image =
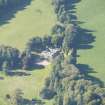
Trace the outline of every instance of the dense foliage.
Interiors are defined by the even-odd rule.
[[[12,68],[16,68],[20,66],[20,53],[18,49],[9,47],[7,46],[0,46],[0,69],[5,70],[3,71],[14,69]]]
[[[21,0],[0,0],[0,7],[12,6],[16,6],[17,4],[21,3]]]
[[[77,25],[75,24],[70,25],[70,13],[68,7],[71,2],[73,2],[73,0],[53,0],[53,4],[55,8],[55,12],[57,13],[58,20],[63,27],[64,25],[64,29],[62,33],[59,33],[62,35],[63,32],[64,37],[62,45],[62,53],[57,57],[54,60],[52,64],[53,64],[53,69],[50,76],[46,79],[45,86],[42,91],[41,94],[42,98],[48,99],[53,98],[54,98],[54,102],[53,105],[105,105],[105,90],[104,86],[97,81],[97,82],[92,80],[92,78],[90,79],[76,67],[76,59],[77,61],[76,55],[76,51],[77,43],[75,43],[77,34]],[[72,51],[71,52],[71,53],[68,52]],[[66,57],[65,55],[66,53]],[[51,96],[50,94],[51,92]],[[52,94],[53,92],[53,96]]]
[[[54,96],[55,101],[54,100],[54,105],[104,105],[105,103],[105,88],[101,87],[101,84],[99,84],[88,79],[86,79],[86,75],[80,73],[79,69],[74,66],[75,65],[69,64],[67,60],[64,60],[62,55],[60,55],[54,60],[53,64],[53,70],[49,78],[46,79],[45,87],[44,88],[42,92],[43,92],[43,94],[41,93],[42,98],[50,99],[46,96],[48,95],[45,90],[50,90],[49,94],[50,93],[56,93],[55,96],[50,95],[49,96],[53,98]]]
[[[42,52],[40,51],[47,50],[45,49],[49,47],[52,48],[60,48],[62,45],[63,40],[63,36],[53,35],[52,36],[48,35],[50,36],[41,37],[43,38],[37,37],[30,39],[28,43],[27,44],[27,49],[31,51]]]
[[[10,47],[11,46],[7,46],[1,45],[0,48],[0,70],[2,70],[6,72],[6,73],[11,70],[20,69],[28,69],[33,67],[34,59],[39,57],[36,56],[38,55],[33,54],[35,55],[30,54],[32,53],[28,51],[30,50],[26,50],[21,53],[20,52],[18,49]]]
[[[34,62],[33,56],[31,53],[32,51],[39,52],[49,47],[56,48],[61,48],[61,53],[55,59],[54,58],[52,63],[53,65],[53,69],[50,76],[46,79],[45,86],[43,89],[40,94],[43,99],[50,99],[54,98],[54,102],[53,105],[105,105],[105,90],[104,86],[87,78],[85,74],[80,72],[80,71],[76,66],[76,60],[77,62],[76,53],[76,42],[75,44],[77,33],[77,27],[75,24],[71,24],[70,21],[70,14],[68,11],[67,3],[71,3],[66,0],[53,0],[53,3],[57,16],[59,23],[54,26],[52,30],[52,34],[50,36],[42,37],[44,38],[37,37],[30,39],[28,43],[24,52],[20,53],[18,49],[9,47],[7,46],[0,46],[0,69],[6,72],[12,69],[19,68],[25,69],[29,68],[33,66],[33,60]],[[15,5],[21,1],[19,0],[15,0],[17,1],[11,0],[0,0],[0,5],[1,7],[11,5]]]

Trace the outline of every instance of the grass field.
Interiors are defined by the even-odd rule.
[[[31,100],[32,98],[39,99],[40,99],[39,94],[40,90],[42,89],[44,85],[44,81],[46,77],[48,77],[49,74],[51,70],[51,66],[50,65],[44,69],[31,71],[28,72],[32,75],[26,76],[15,76],[9,77],[11,76],[5,76],[1,71],[0,74],[0,78],[1,76],[4,77],[4,80],[0,80],[0,105],[7,105],[6,100],[5,102],[5,98],[6,94],[8,94],[12,95],[15,90],[17,89],[21,89],[23,91],[24,95],[24,97]]]
[[[90,66],[90,68],[94,68],[92,69],[97,73],[92,73],[92,75],[97,77],[105,82],[105,44],[104,46],[105,40],[105,0],[81,0],[76,6],[76,12],[77,12],[76,14],[78,18],[78,20],[84,22],[84,23],[80,25],[81,27],[87,29],[95,31],[91,33],[92,35],[96,37],[95,42],[92,43],[93,47],[93,48],[85,50],[79,50],[78,53],[80,56],[78,59],[78,63],[82,64],[86,64]]]
[[[55,24],[56,20],[56,15],[53,10],[53,6],[51,4],[51,0],[32,0],[31,4],[25,7],[26,8],[22,10],[17,12],[14,17],[5,24],[0,26],[0,44],[9,45],[13,47],[19,48],[22,52],[23,49],[24,51],[25,45],[29,39],[33,37],[38,36],[42,37],[43,35],[50,34],[52,26]],[[44,69],[30,71],[31,75],[25,77],[23,76],[15,76],[11,77],[9,76],[5,76],[0,70],[0,77],[4,77],[4,80],[0,80],[0,105],[7,105],[6,101],[5,100],[5,95],[8,94],[12,94],[15,89],[20,88],[22,91],[23,89],[24,97],[29,99],[36,98],[40,99],[39,94],[39,92],[42,88],[44,84],[45,80],[45,79],[49,74],[50,70],[51,72],[51,67],[50,65]],[[45,101],[47,102],[46,105],[51,105],[51,101]],[[9,103],[7,104],[9,105]]]
[[[15,15],[15,17],[10,20],[9,21],[8,23],[3,25],[4,26],[0,26],[0,44],[3,44],[12,46],[21,49],[19,50],[23,50],[25,47],[26,42],[31,38],[35,36],[40,36],[48,34],[50,34],[52,26],[55,24],[56,20],[56,16],[53,10],[53,6],[51,4],[51,0],[32,0],[31,4],[25,7],[25,9],[17,12]]]
[[[1,26],[0,27],[0,44],[10,45],[10,46],[18,48],[22,51],[25,47],[26,42],[32,37],[36,36],[40,36],[48,34],[50,34],[52,26],[55,24],[56,20],[56,14],[54,14],[53,8],[51,4],[51,0],[32,0],[31,4],[26,7],[26,9],[19,11],[15,14],[15,17],[8,21],[10,22]],[[95,36],[96,38],[94,42],[90,45],[93,45],[93,48],[86,49],[82,49],[78,50],[78,55],[79,53],[80,57],[78,57],[78,63],[81,64],[85,64],[87,65],[95,71],[95,73],[91,73],[89,74],[100,79],[105,82],[105,48],[104,44],[105,36],[105,0],[81,0],[76,6],[76,16],[78,17],[78,21],[85,22],[82,24],[80,24],[81,27],[88,30],[92,30],[91,35]],[[31,72],[31,75],[25,77],[23,76],[15,76],[11,77],[9,76],[5,76],[1,71],[0,73],[0,77],[4,77],[4,80],[0,80],[0,105],[7,105],[6,101],[5,100],[5,95],[8,94],[12,94],[14,90],[18,88],[22,89],[24,93],[24,97],[28,99],[36,98],[40,99],[39,95],[39,91],[42,89],[44,82],[45,79],[49,74],[51,70],[51,66],[50,65],[44,69],[38,70],[29,71],[30,74]],[[46,105],[51,105],[52,101],[47,101]]]

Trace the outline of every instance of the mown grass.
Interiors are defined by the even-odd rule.
[[[45,79],[46,78],[48,77],[51,71],[51,65],[50,65],[44,69],[38,70],[28,71],[30,72],[27,72],[32,74],[28,76],[7,76],[3,74],[5,73],[1,72],[0,73],[0,77],[4,77],[4,80],[0,80],[0,105],[7,105],[8,102],[8,105],[9,105],[8,101],[6,101],[6,94],[8,94],[12,95],[15,90],[17,89],[21,89],[23,91],[24,95],[24,97],[31,100],[32,99],[41,99],[41,96],[40,98],[39,94],[44,85]],[[50,101],[45,101],[48,103],[50,103]]]
[[[3,25],[4,26],[0,26],[0,44],[3,44],[12,46],[21,49],[19,50],[23,50],[25,47],[26,42],[31,38],[37,36],[42,36],[48,34],[50,34],[52,26],[55,24],[56,20],[56,16],[54,12],[53,7],[51,4],[51,0],[32,0],[31,4],[25,7],[25,9],[17,12],[15,15],[15,17],[10,20],[9,21],[8,23]]]
[[[93,48],[85,50],[79,50],[78,53],[80,56],[78,59],[78,63],[82,64],[86,64],[90,66],[96,73],[92,73],[91,75],[92,75],[99,78],[100,79],[105,82],[105,44],[104,46],[105,40],[105,0],[81,0],[76,6],[76,12],[77,12],[76,14],[78,18],[78,20],[84,22],[84,23],[80,25],[81,27],[87,29],[95,31],[91,33],[92,35],[96,37],[95,42],[92,43],[93,47]]]

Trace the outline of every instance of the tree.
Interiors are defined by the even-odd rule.
[[[62,46],[63,38],[64,37],[60,36],[55,35],[53,36],[52,37],[51,41],[53,46],[56,48],[60,48]]]
[[[27,44],[27,49],[29,49],[29,50],[38,52],[42,51],[43,47],[42,39],[40,37],[37,37],[30,39],[28,43]]]
[[[42,41],[44,48],[49,47],[53,46],[52,45],[51,41],[52,37],[50,36],[46,36],[42,38]]]
[[[2,66],[2,70],[7,74],[7,73],[10,68],[9,62],[5,61],[4,61]]]
[[[65,29],[64,26],[59,25],[61,24],[55,24],[57,25],[53,26],[52,30],[52,34],[59,36],[63,36],[62,35]]]
[[[4,67],[3,68],[5,67],[3,66],[9,65],[9,68],[14,69],[19,67],[20,61],[20,53],[18,49],[7,46],[2,46],[4,45],[0,46],[0,68]],[[5,62],[5,63],[4,64],[4,62]]]
[[[44,89],[40,92],[40,96],[44,99],[52,99],[55,95],[56,93],[52,90],[48,89]]]
[[[67,61],[69,64],[73,64],[76,65],[77,61],[77,60],[76,56],[74,56],[70,54],[70,55],[67,56]]]
[[[28,69],[31,67],[32,68],[31,64],[32,66],[31,61],[31,57],[27,56],[25,56],[22,60],[22,69],[25,69],[23,70]]]
[[[53,0],[54,8],[56,13],[58,13],[58,11],[59,11],[62,4],[63,4],[64,0]]]
[[[63,43],[62,47],[63,45],[63,50],[67,55],[69,51],[69,50],[73,48],[75,48],[75,40],[76,34],[74,25],[69,25],[71,24],[67,25],[66,29],[65,30],[65,35]]]

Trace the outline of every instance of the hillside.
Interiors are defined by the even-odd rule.
[[[50,34],[50,31],[56,20],[56,16],[55,15],[52,7],[51,2],[50,0],[45,0],[43,3],[43,0],[31,0],[33,1],[29,0],[31,1],[30,5],[27,6],[22,9],[24,10],[20,10],[18,11],[13,15],[15,16],[10,19],[12,20],[7,20],[9,21],[5,24],[1,26],[0,27],[0,44],[10,45],[14,47],[19,48],[21,50],[25,48],[25,45],[27,41],[31,38],[35,36],[40,36],[48,34]],[[5,17],[7,17],[10,15],[8,14],[7,13]],[[0,20],[1,22],[3,21],[1,20]]]
[[[89,36],[94,36],[95,38],[95,40],[89,45],[93,45],[92,46],[91,48],[79,50],[78,53],[81,56],[78,59],[78,63],[83,64],[84,64],[84,66],[88,69],[93,69],[93,73],[91,73],[92,75],[97,77],[98,78],[99,78],[105,82],[105,69],[104,71],[105,67],[105,49],[104,42],[105,34],[104,36],[105,30],[105,11],[104,13],[105,7],[105,0],[81,0],[78,4],[77,2],[76,9],[76,14],[78,18],[78,21],[80,21],[84,23],[79,25],[81,26],[81,27],[85,29],[92,31],[88,33],[91,35]],[[85,32],[84,36],[86,34]]]

